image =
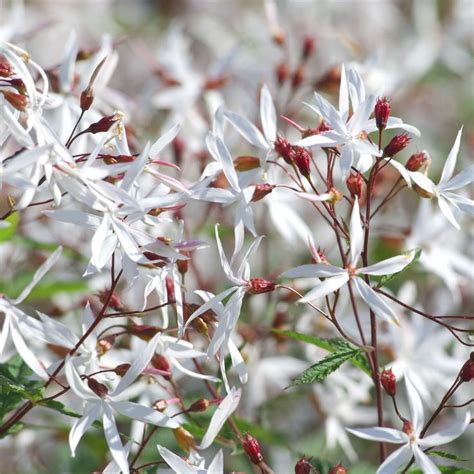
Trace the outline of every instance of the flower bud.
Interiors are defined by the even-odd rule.
[[[339,463],[331,468],[328,473],[329,474],[347,474],[348,472],[348,470],[343,466]]]
[[[302,60],[303,62],[307,61],[309,57],[312,53],[314,50],[316,42],[314,37],[310,35],[306,35],[303,41],[302,52]]]
[[[6,101],[11,104],[14,108],[20,111],[26,111],[28,102],[26,96],[17,93],[12,91],[2,91]]]
[[[276,284],[273,282],[260,278],[253,278],[248,281],[249,287],[248,294],[252,294],[252,295],[265,293],[274,291]]]
[[[148,341],[152,339],[161,329],[155,326],[147,325],[131,324],[133,325],[128,326],[127,329],[129,333],[138,337],[143,340]]]
[[[0,63],[0,77],[7,78],[5,77],[10,77],[12,74],[13,76],[13,70],[12,66],[8,63]]]
[[[128,363],[123,363],[116,366],[116,368],[114,370],[115,373],[121,377],[123,377],[130,367],[132,365]]]
[[[94,96],[92,91],[93,90],[88,87],[83,91],[81,92],[80,99],[80,107],[83,112],[89,110],[92,105],[94,98]]]
[[[293,161],[292,154],[293,156],[293,149],[290,143],[284,138],[278,135],[274,144],[274,148],[277,154],[282,157],[287,164],[291,164]]]
[[[280,86],[285,82],[289,75],[289,71],[288,67],[286,63],[280,63],[276,68],[276,74],[278,83]]]
[[[156,353],[152,357],[151,361],[151,365],[155,368],[164,372],[170,372],[170,365],[168,361],[162,354]],[[163,375],[166,380],[170,380],[171,376],[167,376]]]
[[[251,200],[252,202],[256,202],[262,199],[267,195],[272,192],[275,187],[276,186],[266,183],[262,184],[258,184],[255,186],[255,190]]]
[[[193,435],[188,431],[182,427],[179,427],[175,429],[174,428],[173,433],[178,445],[184,451],[188,453],[192,450],[196,450],[197,448],[194,439]]]
[[[460,377],[463,382],[468,382],[474,379],[474,352],[471,352],[470,357],[465,363],[462,368],[460,373]]]
[[[376,125],[379,130],[383,130],[386,126],[389,118],[391,109],[390,104],[386,97],[379,97],[376,102],[374,112],[375,115]]]
[[[405,166],[406,169],[413,172],[418,171],[422,172],[426,171],[431,163],[431,156],[425,151],[413,154],[408,160]]]
[[[112,125],[123,118],[121,113],[116,113],[109,116],[104,117],[98,121],[92,124],[88,128],[85,132],[95,134],[103,132],[107,132],[112,126]]]
[[[403,426],[402,431],[409,436],[413,434],[414,430],[414,428],[412,422],[408,420],[404,420],[403,422]]]
[[[188,270],[189,262],[191,256],[191,252],[187,251],[182,251],[181,253],[187,257],[189,258],[185,260],[177,260],[176,262],[177,268],[180,274],[182,275],[186,274]]]
[[[202,412],[206,411],[210,404],[209,400],[205,399],[199,399],[190,406],[187,410],[187,412]]]
[[[310,163],[311,159],[309,154],[304,148],[298,147],[293,147],[293,160],[301,174],[305,177],[308,178],[310,174]]]
[[[108,308],[109,307],[117,311],[122,311],[124,308],[121,302],[120,298],[116,293],[112,293],[112,295],[109,300],[110,291],[108,290],[101,290],[103,291],[99,291],[98,295],[99,299],[102,304],[105,304],[107,301],[109,299],[108,304]]]
[[[394,136],[389,143],[383,150],[383,157],[392,157],[401,151],[407,146],[410,141],[410,138],[407,133],[402,133],[402,134]]]
[[[258,157],[245,155],[244,156],[240,156],[235,159],[234,162],[234,168],[238,171],[245,172],[243,171],[248,171],[254,169],[256,169],[260,167],[260,160]]]
[[[396,380],[395,376],[392,371],[392,369],[387,369],[389,370],[383,370],[381,374],[380,375],[380,381],[384,389],[387,393],[388,394],[393,397],[396,393]]]
[[[310,474],[312,469],[312,465],[303,457],[304,458],[299,459],[295,465],[294,472],[295,470],[295,474]]]
[[[348,177],[346,181],[346,185],[352,197],[356,197],[360,198],[362,193],[363,178],[362,177],[360,173],[351,173],[349,177]]]
[[[101,398],[105,398],[105,397],[108,393],[108,388],[106,385],[99,382],[95,379],[90,377],[87,380],[87,384],[92,391]]]
[[[252,463],[258,465],[263,461],[263,457],[261,453],[259,444],[257,440],[247,432],[242,439],[242,446],[246,454]]]
[[[10,80],[10,85],[16,89],[19,94],[27,96],[27,91],[26,86],[23,80],[19,78],[14,78]]]
[[[292,78],[292,88],[295,89],[299,87],[303,82],[305,78],[306,74],[305,69],[303,64],[300,64],[295,71]]]

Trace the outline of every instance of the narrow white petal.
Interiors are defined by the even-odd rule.
[[[411,380],[409,376],[405,375],[405,385],[406,383],[408,401],[410,406],[410,412],[411,416],[410,420],[413,425],[414,429],[417,433],[421,431],[424,425],[424,419],[423,406],[421,398],[414,384]]]
[[[175,454],[166,448],[162,446],[158,445],[157,447],[160,455],[163,459],[173,471],[177,474],[196,474],[196,468],[192,466],[185,461],[180,457]]]
[[[255,125],[251,123],[248,119],[230,111],[226,111],[225,114],[226,118],[242,136],[246,140],[253,145],[257,147],[265,150],[269,148],[269,145],[262,134]]]
[[[323,278],[330,277],[346,273],[346,271],[338,267],[331,265],[324,264],[320,263],[321,264],[308,264],[299,266],[289,270],[283,273],[280,277],[289,278],[304,278],[321,277]]]
[[[427,176],[417,171],[415,172],[410,172],[410,177],[413,182],[414,182],[421,188],[429,193],[434,194],[436,191],[436,186]]]
[[[415,255],[415,251],[411,251],[408,253],[403,255],[399,255],[382,261],[375,264],[357,269],[357,274],[382,275],[388,275],[402,271],[407,265],[411,263]]]
[[[174,429],[179,427],[178,423],[163,413],[148,407],[129,401],[111,401],[109,405],[119,413],[134,420],[140,421],[144,423],[150,423],[159,426]]]
[[[392,428],[376,427],[372,428],[358,428],[356,429],[346,428],[346,430],[355,435],[361,438],[373,441],[378,441],[399,444],[407,443],[409,440],[407,435],[401,431]]]
[[[337,290],[349,281],[349,276],[347,272],[345,272],[329,278],[315,286],[315,288],[304,295],[305,296],[297,301],[301,303],[311,302],[316,299],[327,295]]]
[[[89,401],[93,403],[98,401],[98,398],[79,376],[71,358],[72,357],[67,356],[65,366],[65,374],[69,384],[74,393],[80,398],[84,400]]]
[[[423,474],[441,474],[441,472],[430,458],[417,446],[413,444],[412,448],[415,459],[416,464],[422,469]]]
[[[92,425],[95,420],[100,416],[101,412],[101,403],[92,403],[87,406],[87,409],[84,414],[81,418],[76,420],[71,429],[69,433],[69,444],[72,456],[74,457],[77,446],[83,436]]]
[[[443,214],[448,220],[456,229],[460,230],[460,226],[456,219],[452,210],[451,209],[450,202],[449,200],[443,196],[441,194],[438,198],[438,204],[440,209]]]
[[[463,127],[458,131],[458,132],[454,143],[452,149],[451,149],[444,166],[439,184],[447,183],[451,178],[453,174],[456,165],[457,157],[459,151],[462,131]]]
[[[348,87],[345,68],[344,63],[341,68],[341,75],[339,93],[339,112],[342,118],[346,120],[348,115],[349,109],[349,100]]]
[[[397,472],[398,468],[406,464],[411,459],[412,455],[412,451],[409,444],[403,446],[397,450],[392,453],[386,459],[383,463],[378,469],[376,474],[392,474]]]
[[[198,448],[201,449],[205,449],[210,446],[220,431],[225,422],[232,414],[236,409],[239,403],[241,396],[241,389],[237,389],[233,388],[229,394],[224,399],[219,405],[217,409],[213,415],[208,428]]]
[[[102,403],[103,415],[103,427],[106,440],[113,458],[123,474],[129,474],[129,467],[127,459],[127,454],[122,444],[112,411],[106,403]]]
[[[442,445],[447,444],[451,442],[455,439],[462,435],[469,425],[471,418],[471,413],[466,411],[464,419],[451,423],[447,428],[443,429],[436,433],[427,436],[418,440],[418,444],[422,447],[430,447]]]
[[[224,458],[223,451],[219,450],[212,461],[207,468],[208,470],[207,474],[223,474],[224,472]]]
[[[448,181],[441,186],[444,191],[456,190],[468,185],[474,182],[474,165],[470,165],[469,167],[458,174],[453,178]]]
[[[325,136],[321,134],[314,134],[316,135],[311,135],[296,142],[295,145],[302,147],[309,147],[316,146],[327,147],[336,145],[338,143],[333,139]]]
[[[150,148],[148,154],[151,158],[155,158],[166,146],[174,140],[178,133],[180,128],[180,124],[176,124],[172,127],[162,135],[160,137]]]
[[[268,141],[273,142],[276,140],[276,120],[277,120],[275,107],[268,87],[264,85],[261,90],[260,109],[260,113],[262,126],[264,134]]]
[[[362,226],[360,218],[360,211],[359,207],[358,198],[356,197],[354,201],[353,209],[352,210],[349,228],[350,236],[350,246],[351,264],[356,266],[358,260],[362,251],[363,245],[363,239],[364,239]]]

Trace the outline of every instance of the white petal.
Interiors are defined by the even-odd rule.
[[[399,255],[382,261],[370,266],[364,267],[357,269],[357,274],[382,275],[388,275],[399,272],[404,269],[407,265],[411,263],[415,255],[415,251],[411,251],[408,253],[403,255]]]
[[[99,399],[85,383],[80,377],[76,369],[70,356],[67,355],[65,365],[65,374],[69,384],[74,393],[80,398],[87,401],[93,402],[97,402]]]
[[[283,273],[280,277],[289,278],[295,278],[330,277],[345,273],[346,271],[338,267],[330,265],[324,264],[305,264],[307,265],[302,265],[289,270]]]
[[[196,474],[196,468],[192,466],[185,461],[181,458],[166,448],[162,446],[158,445],[157,447],[160,454],[163,459],[173,470],[177,474]]]
[[[341,117],[338,111],[334,107],[334,106],[325,99],[319,94],[315,93],[316,109],[320,115],[324,118],[335,131],[342,135],[347,136],[347,130],[345,122]]]
[[[212,417],[207,431],[203,438],[201,444],[197,447],[200,449],[206,449],[212,444],[225,422],[232,414],[236,409],[239,403],[241,396],[241,389],[237,389],[233,388],[229,394],[224,399],[219,405]]]
[[[334,139],[327,137],[322,134],[314,134],[316,135],[311,135],[296,142],[295,144],[296,146],[305,147],[319,146],[324,147],[336,145],[336,141]]]
[[[448,199],[441,195],[438,198],[438,204],[441,211],[448,220],[456,229],[460,230],[460,227],[451,209],[449,200]]]
[[[76,420],[71,429],[69,433],[69,444],[72,456],[74,457],[75,455],[76,448],[82,437],[92,425],[95,420],[100,416],[101,412],[101,403],[91,403],[88,407],[84,414],[80,419]]]
[[[373,441],[378,441],[399,444],[407,443],[409,439],[407,435],[401,431],[392,428],[376,427],[372,428],[360,428],[354,429],[346,428],[346,430],[355,435],[361,438]]]
[[[311,302],[316,299],[327,295],[337,290],[349,281],[349,276],[347,272],[345,272],[338,275],[328,278],[324,281],[316,285],[314,289],[304,295],[304,297],[297,301],[301,303]]]
[[[450,424],[447,428],[443,429],[436,433],[427,436],[418,440],[418,444],[423,447],[430,447],[442,445],[447,444],[451,442],[455,439],[462,435],[469,425],[471,418],[471,412],[466,412],[463,420],[458,420]]]
[[[267,86],[265,85],[261,88],[260,111],[262,126],[264,134],[268,141],[273,142],[276,140],[276,112],[274,104],[270,93]]]
[[[354,160],[354,149],[350,144],[346,144],[348,145],[343,146],[340,158],[339,159],[339,166],[341,170],[342,179],[346,179],[353,164]]]
[[[150,148],[148,154],[151,158],[155,158],[166,146],[174,140],[178,133],[180,128],[180,124],[176,124],[163,134]]]
[[[175,429],[179,427],[178,423],[163,413],[148,407],[133,402],[125,401],[111,401],[109,405],[121,414],[134,420],[140,421],[144,423],[150,423],[158,426]]]
[[[413,425],[415,432],[418,433],[421,431],[424,425],[424,421],[423,404],[417,389],[409,377],[410,376],[405,375],[405,382],[407,390],[407,395],[410,408],[411,419],[410,420]]]
[[[359,198],[355,197],[353,208],[352,210],[349,228],[350,236],[350,244],[351,264],[356,266],[358,260],[362,251],[363,245],[363,239],[364,239],[362,226],[360,218],[360,211],[359,206],[358,199]]]
[[[242,281],[234,276],[222,246],[218,230],[219,224],[215,224],[215,231],[216,241],[220,258],[221,264],[225,274],[230,281],[237,285],[241,285]]]
[[[403,446],[389,455],[383,463],[378,469],[376,474],[392,474],[397,472],[398,468],[408,463],[412,456],[412,451],[409,444]]]
[[[232,157],[228,149],[222,140],[218,137],[214,137],[215,142],[219,160],[222,165],[223,171],[232,188],[236,191],[240,191],[239,181],[235,169]]]
[[[224,472],[224,458],[223,451],[219,450],[212,461],[207,468],[208,470],[207,474],[223,474]]]
[[[349,102],[348,87],[346,75],[345,68],[344,64],[342,64],[341,71],[341,75],[339,93],[339,112],[342,118],[346,120],[349,110]]]
[[[421,188],[426,191],[433,194],[436,192],[436,187],[434,183],[427,177],[423,174],[417,171],[418,172],[410,172],[410,177],[412,180],[414,182]]]
[[[410,174],[406,168],[405,167],[405,166],[398,162],[393,159],[387,158],[383,159],[389,162],[389,164],[395,168],[398,171],[405,181],[408,187],[411,187],[411,183]]]
[[[17,305],[26,299],[34,287],[43,277],[58,260],[62,252],[62,248],[61,246],[56,249],[44,263],[38,268],[33,277],[31,281],[24,289],[18,297],[11,302],[15,305]]]
[[[107,404],[103,402],[103,427],[106,440],[113,458],[123,474],[129,474],[129,467],[127,459],[127,455],[120,439],[120,436],[111,410]]]
[[[84,226],[98,227],[100,225],[101,221],[100,217],[95,215],[79,211],[67,210],[59,210],[57,211],[43,211],[43,213],[49,217],[62,222]]]
[[[474,165],[470,165],[469,167],[458,174],[453,178],[446,183],[445,183],[440,187],[445,191],[456,190],[468,185],[474,182]]]
[[[242,136],[246,140],[253,145],[257,147],[265,150],[269,148],[269,145],[260,131],[247,119],[235,113],[230,111],[226,111],[225,114],[226,118]]]
[[[441,472],[430,458],[417,446],[413,444],[412,448],[415,459],[416,464],[422,469],[423,474],[441,474]]]
[[[444,194],[452,203],[453,201],[455,205],[460,211],[472,216],[474,215],[474,200],[468,198],[464,196],[448,192]]]
[[[451,178],[453,174],[455,167],[459,150],[462,131],[463,127],[461,127],[457,134],[455,141],[446,161],[444,166],[439,184],[447,183]]]
[[[378,316],[386,320],[386,321],[399,325],[398,320],[396,315],[388,303],[383,300],[367,283],[360,278],[355,278],[351,281],[353,281],[357,290],[361,297],[366,303],[374,312]]]

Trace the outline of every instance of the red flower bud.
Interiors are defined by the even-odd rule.
[[[299,87],[303,82],[306,76],[305,69],[303,64],[300,64],[295,71],[292,78],[292,88],[295,89]]]
[[[248,281],[250,289],[248,291],[249,294],[260,294],[269,292],[274,291],[276,284],[273,282],[260,278],[253,278]]]
[[[263,461],[263,457],[261,453],[259,444],[257,440],[247,432],[242,440],[242,446],[245,452],[252,463],[258,465]]]
[[[162,355],[158,353],[155,353],[151,360],[151,365],[155,368],[162,371],[166,372],[170,372],[170,365],[167,359]],[[165,379],[169,380],[172,376],[164,376]]]
[[[255,186],[255,190],[251,200],[252,202],[256,202],[262,199],[267,195],[272,192],[275,187],[276,186],[266,183],[262,184],[259,184]]]
[[[352,197],[358,196],[360,199],[362,192],[363,179],[360,173],[351,173],[349,177],[348,177],[346,181],[346,185],[351,194]]]
[[[103,291],[99,291],[98,296],[101,303],[104,304],[108,301],[108,307],[109,307],[117,311],[122,311],[124,308],[119,296],[115,293],[112,293],[112,295],[109,300],[110,291],[108,290],[101,290]]]
[[[248,171],[254,169],[256,169],[260,167],[260,160],[258,157],[245,155],[244,156],[240,156],[235,159],[234,162],[234,168],[239,171]]]
[[[316,42],[314,37],[310,35],[306,35],[303,41],[302,54],[302,61],[307,61],[309,57],[314,50]]]
[[[90,389],[97,395],[101,398],[105,398],[105,397],[108,393],[108,388],[106,385],[99,382],[95,379],[90,377],[87,379],[87,383]]]
[[[3,78],[10,77],[12,74],[13,76],[13,70],[12,66],[8,63],[0,63],[0,77],[5,77]]]
[[[470,357],[468,360],[463,366],[460,373],[461,380],[464,382],[468,382],[474,379],[474,352],[471,352]]]
[[[121,377],[123,377],[130,367],[132,365],[128,363],[123,363],[116,366],[116,368],[114,370],[115,373]]]
[[[410,171],[422,171],[429,166],[431,162],[431,158],[426,151],[421,151],[423,152],[413,154],[408,160],[405,166],[406,169]]]
[[[391,109],[390,104],[386,97],[382,97],[377,99],[374,110],[376,123],[378,129],[381,130],[385,128],[387,124],[390,114]]]
[[[280,86],[285,82],[289,75],[289,71],[288,67],[286,63],[280,63],[276,68],[276,74],[278,83]]]
[[[401,151],[407,146],[410,141],[410,138],[407,133],[403,133],[392,138],[388,145],[384,148],[383,155],[386,157],[392,157]]]
[[[280,136],[278,136],[274,144],[274,148],[277,154],[283,158],[287,164],[291,164],[293,161],[292,157],[293,153],[293,149],[290,143],[284,138]]]
[[[190,406],[187,410],[187,412],[202,412],[206,411],[210,404],[209,400],[205,399],[199,399]]]
[[[384,389],[390,396],[394,396],[396,393],[396,379],[391,369],[387,369],[389,370],[383,370],[383,371],[380,375],[380,381]]]
[[[330,469],[328,474],[347,474],[348,472],[348,470],[343,466],[340,463]]]
[[[93,90],[88,87],[83,91],[81,92],[80,99],[80,107],[83,112],[89,110],[93,102],[94,98],[94,96],[92,91]]]
[[[85,132],[93,134],[104,132],[107,132],[111,128],[113,124],[120,120],[121,117],[118,113],[113,115],[107,116],[92,124],[91,124]]]
[[[310,474],[312,469],[312,465],[303,457],[304,458],[299,459],[295,465],[295,474]]]
[[[148,341],[152,339],[160,330],[157,326],[145,325],[131,324],[127,329],[129,333],[138,337],[143,340]]]
[[[305,177],[308,178],[310,174],[310,163],[311,159],[309,154],[304,148],[298,147],[293,147],[293,160],[301,174]]]

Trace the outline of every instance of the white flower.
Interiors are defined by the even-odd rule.
[[[65,367],[66,376],[71,388],[76,395],[85,402],[84,415],[74,423],[69,435],[69,443],[73,457],[75,450],[81,438],[97,418],[102,417],[105,437],[113,458],[123,473],[128,474],[129,470],[127,459],[127,453],[121,442],[119,433],[114,419],[113,410],[127,417],[147,423],[169,428],[176,428],[180,425],[165,414],[151,408],[128,401],[121,400],[125,391],[145,369],[153,355],[160,336],[158,333],[139,354],[118,384],[113,390],[109,391],[105,385],[101,385],[105,391],[100,396],[89,387],[79,375],[71,357],[67,357]]]
[[[351,280],[360,296],[374,312],[378,316],[390,322],[397,323],[397,317],[392,309],[363,278],[356,278],[362,275],[388,275],[399,272],[405,268],[413,259],[415,255],[414,250],[404,255],[399,255],[366,267],[357,268],[356,266],[361,254],[363,246],[363,231],[360,219],[358,199],[356,198],[354,202],[350,223],[350,261],[346,269],[323,263],[304,265],[291,269],[283,273],[282,277],[295,278],[307,278],[312,277],[325,278],[324,282],[318,284],[299,301],[303,303],[312,301],[336,291],[346,284]]]
[[[409,462],[413,455],[416,463],[425,474],[440,474],[440,471],[429,457],[423,450],[424,449],[447,444],[460,436],[466,429],[470,422],[470,412],[466,413],[463,420],[455,422],[447,428],[436,433],[423,437],[419,437],[424,426],[424,416],[422,403],[416,388],[407,377],[406,384],[411,413],[409,423],[405,423],[404,431],[388,428],[380,427],[351,429],[347,428],[347,430],[357,436],[368,440],[399,444],[404,445],[392,453],[377,470],[377,474],[393,474],[400,467]]]
[[[157,448],[161,456],[176,474],[224,474],[224,459],[222,450],[219,450],[213,460],[209,464],[207,468],[205,466],[205,460],[201,458],[201,462],[197,465],[191,464],[175,454],[163,446],[158,445]]]

